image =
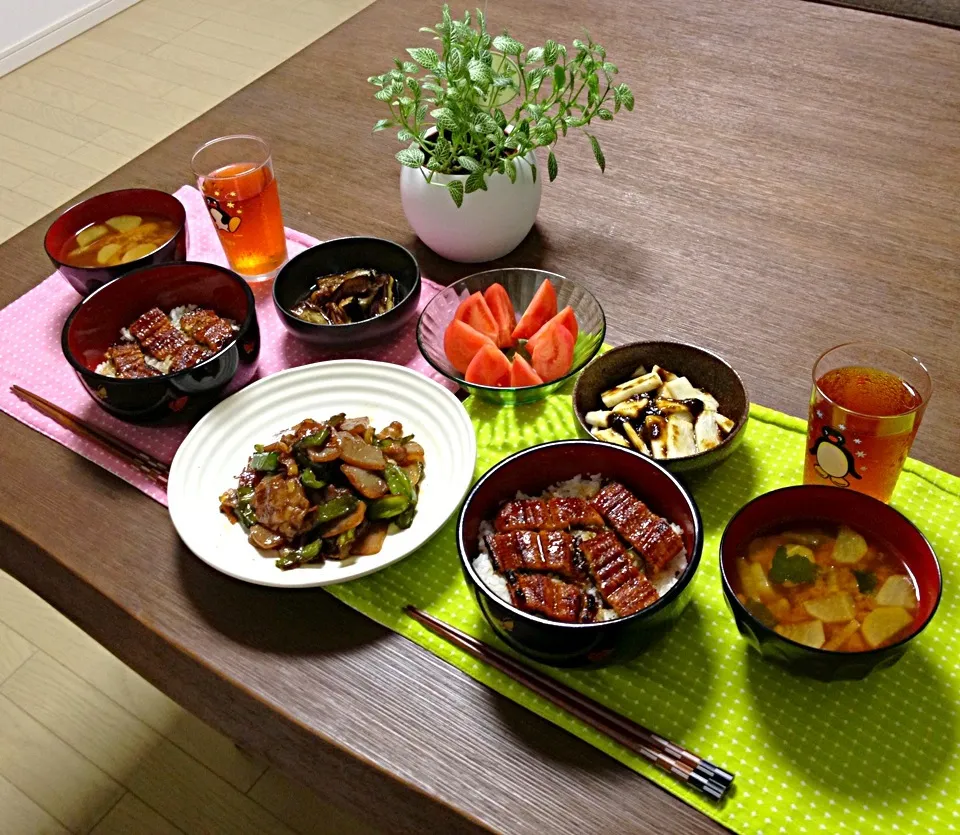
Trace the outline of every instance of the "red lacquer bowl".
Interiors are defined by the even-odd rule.
[[[92,397],[103,408],[120,419],[143,422],[188,414],[192,416],[214,404],[234,378],[239,386],[253,379],[259,355],[260,338],[253,293],[242,277],[222,267],[200,262],[184,262],[147,267],[127,274],[93,292],[72,311],[63,327],[61,341],[63,353]],[[96,373],[106,350],[118,340],[121,329],[127,327],[151,307],[158,307],[168,314],[174,307],[189,304],[208,308],[237,323],[239,331],[219,352],[193,367],[177,373],[142,379],[119,379]]]
[[[731,519],[724,532],[720,547],[720,567],[724,594],[740,632],[761,655],[780,664],[791,671],[823,680],[861,679],[874,670],[892,666],[903,654],[909,645],[932,620],[941,598],[942,582],[940,567],[932,546],[913,523],[895,509],[867,495],[830,486],[803,485],[783,488],[760,496],[747,504]],[[919,603],[912,633],[895,644],[877,649],[852,653],[816,649],[787,639],[761,623],[737,599],[734,589],[737,582],[736,559],[746,553],[750,541],[766,530],[792,523],[822,522],[847,525],[877,540],[882,546],[903,559],[918,585]]]
[[[107,283],[134,270],[151,265],[185,260],[187,251],[186,213],[180,201],[168,193],[152,189],[125,189],[94,196],[66,210],[52,223],[44,238],[45,251],[63,278],[84,297]],[[59,256],[67,242],[83,228],[93,223],[100,223],[116,215],[154,213],[177,224],[177,231],[172,238],[152,253],[127,263],[109,267],[80,267],[63,263]]]

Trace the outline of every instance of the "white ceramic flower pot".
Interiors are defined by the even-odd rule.
[[[400,182],[402,207],[409,223],[419,238],[437,254],[454,261],[472,263],[494,260],[508,253],[518,246],[533,226],[540,205],[544,170],[538,167],[536,181],[533,177],[531,165],[536,165],[536,153],[532,151],[517,163],[517,178],[513,183],[504,174],[494,174],[486,178],[487,189],[465,194],[462,206],[457,208],[445,186],[452,180],[466,181],[466,175],[435,174],[429,184],[426,180],[427,169],[402,168]]]

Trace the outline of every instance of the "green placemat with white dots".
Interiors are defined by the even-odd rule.
[[[935,619],[897,665],[860,682],[822,683],[792,676],[749,652],[723,602],[717,559],[719,540],[727,521],[747,501],[763,492],[801,481],[805,422],[759,406],[753,405],[743,444],[728,460],[709,473],[687,479],[702,512],[705,529],[704,555],[693,585],[693,599],[672,632],[630,663],[589,671],[551,670],[554,677],[737,774],[734,793],[721,805],[713,804],[498,672],[474,660],[428,632],[401,612],[409,602],[490,643],[498,643],[463,581],[455,545],[455,517],[415,555],[375,575],[328,589],[334,596],[382,624],[402,634],[501,693],[582,738],[739,833],[947,833],[960,829],[960,757],[957,752],[960,699],[960,609],[953,594],[960,514],[960,479],[909,459],[892,503],[920,526],[935,547],[943,567],[945,593]],[[577,437],[569,391],[562,391],[539,403],[517,408],[498,408],[469,397],[465,403],[478,437],[477,477],[510,453],[544,441]]]

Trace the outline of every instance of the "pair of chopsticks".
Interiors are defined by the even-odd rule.
[[[45,399],[16,385],[11,385],[11,391],[21,399],[68,430],[110,452],[135,468],[143,475],[162,488],[166,490],[169,472],[168,465],[122,440],[98,428]]]
[[[617,714],[591,699],[531,668],[524,665],[512,657],[409,604],[404,611],[427,629],[473,657],[488,664],[638,755],[713,800],[721,801],[733,782],[734,775],[628,719]]]

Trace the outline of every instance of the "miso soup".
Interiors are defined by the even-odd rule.
[[[737,558],[738,599],[757,619],[786,638],[811,647],[840,652],[866,651],[888,646],[913,633],[919,601],[916,584],[901,558],[879,543],[846,526],[813,524],[793,526],[752,539],[746,555]]]
[[[130,262],[150,254],[168,242],[178,231],[178,224],[160,215],[145,213],[140,215],[121,215],[110,218],[101,223],[90,224],[79,231],[64,244],[59,260],[64,264],[77,267],[108,267]]]

